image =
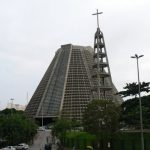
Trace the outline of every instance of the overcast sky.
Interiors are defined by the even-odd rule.
[[[150,65],[150,0],[0,0],[0,109],[5,108],[10,99],[14,97],[14,103],[22,104],[23,105],[27,104],[27,91],[30,99],[37,86],[54,56],[56,51],[61,45],[71,43],[75,45],[92,46],[93,48],[94,34],[96,30],[96,16],[92,16],[91,14],[95,13],[97,8],[104,13],[100,17],[100,27],[104,35],[107,52],[113,81],[118,90],[122,90],[122,89],[126,82],[137,82],[136,60],[130,58],[131,55],[139,54],[145,54],[140,60],[140,75],[141,81],[149,81],[150,71],[149,67]]]

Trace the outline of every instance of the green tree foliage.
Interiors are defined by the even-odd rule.
[[[23,142],[27,142],[31,140],[35,134],[36,132],[37,127],[34,121],[32,120],[27,119],[24,114],[23,111],[17,111],[14,109],[6,109],[0,112],[0,138],[3,139],[7,140],[8,144],[13,144],[11,145],[17,144]]]
[[[112,101],[104,100],[93,100],[88,104],[83,116],[83,124],[85,131],[89,132],[90,133],[98,136],[101,135],[106,135],[110,136],[113,133],[118,129],[119,121],[118,123],[120,108],[113,103]]]
[[[138,84],[135,82],[131,83],[126,83],[126,86],[122,88],[126,90],[122,91],[121,91],[116,94],[118,94],[122,96],[123,97],[131,96],[135,96],[136,97],[139,91]],[[150,87],[149,86],[150,82],[142,82],[140,85],[140,89],[141,87],[140,91],[143,92],[147,92],[147,94],[150,90]]]
[[[62,119],[58,119],[55,123],[53,129],[53,131],[57,137],[58,136],[65,135],[67,130],[70,130],[71,128],[71,121],[70,120]]]
[[[122,103],[121,108],[122,106],[122,111],[121,115],[120,120],[123,124],[123,126],[125,126],[133,128],[140,128],[140,116],[139,103],[139,99],[137,98],[132,98],[134,99],[130,99]],[[146,96],[144,96],[141,98],[142,108],[143,118],[143,122],[144,128],[150,129],[150,95]]]
[[[80,126],[80,123],[74,120],[65,119],[63,118],[59,118],[55,123],[53,129],[53,133],[55,133],[55,135],[59,137],[63,137],[66,136],[66,132],[72,130],[73,130],[77,127]]]
[[[88,144],[89,146],[92,145],[96,140],[96,136],[86,132],[76,131],[70,131],[72,132],[67,132],[66,139],[65,141],[67,141],[65,144],[66,146],[71,148],[76,147],[76,149],[85,150]]]

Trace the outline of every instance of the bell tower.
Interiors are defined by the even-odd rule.
[[[113,100],[113,93],[112,91],[113,87],[111,75],[109,64],[108,60],[107,53],[105,45],[104,37],[102,31],[100,30],[99,23],[99,14],[102,14],[102,12],[98,12],[98,9],[97,12],[94,14],[92,14],[97,16],[97,30],[94,37],[94,53],[93,57],[94,61],[93,66],[93,72],[92,76],[94,83],[92,90],[93,94],[93,98],[96,99],[104,99],[109,100],[109,99]]]

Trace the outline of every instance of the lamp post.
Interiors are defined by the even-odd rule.
[[[141,93],[140,95],[141,91],[140,82],[139,69],[139,61],[138,63],[139,58],[143,57],[145,55],[139,55],[139,57],[136,53],[135,56],[131,56],[131,58],[135,58],[137,61],[137,68],[138,82],[138,88],[139,100],[140,114],[140,120],[141,134],[141,146],[142,150],[144,150],[144,143],[143,130],[143,123],[142,112],[141,99]]]
[[[42,128],[43,126],[43,102],[42,104]]]

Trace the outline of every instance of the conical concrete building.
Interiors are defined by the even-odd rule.
[[[83,119],[82,118],[82,114],[87,105],[89,101],[93,99],[93,87],[97,86],[98,79],[93,77],[93,73],[96,71],[93,69],[94,61],[93,57],[94,55],[94,50],[90,47],[76,46],[69,44],[67,45],[62,45],[60,49],[58,49],[51,63],[31,99],[25,111],[28,117],[32,118],[39,119],[43,118],[45,120],[49,120],[61,116],[67,118],[79,120]],[[112,82],[109,80],[107,80],[107,86],[112,87]],[[120,99],[117,95],[114,100],[120,102]],[[113,85],[113,93],[117,93],[115,88]],[[111,92],[108,92],[109,97]],[[107,95],[106,91],[104,95]]]
[[[105,44],[104,37],[102,32],[99,27],[98,15],[102,13],[97,11],[97,13],[93,15],[97,15],[97,30],[94,37],[94,49],[90,48],[92,47],[77,46],[69,44],[67,45],[62,45],[60,49],[58,49],[54,57],[43,78],[39,84],[28,105],[25,111],[28,117],[50,121],[51,119],[59,117],[63,117],[71,119],[80,120],[82,119],[82,115],[87,105],[91,100],[95,99],[99,99],[112,100],[117,103],[121,103],[122,101],[121,97],[114,94],[118,92],[117,91],[112,81],[108,59]]]

